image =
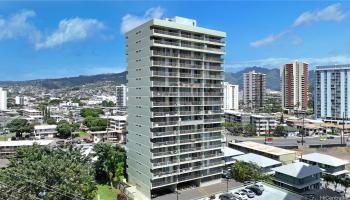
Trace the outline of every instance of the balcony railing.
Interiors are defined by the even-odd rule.
[[[176,67],[177,66],[177,62],[169,62],[157,61],[153,61],[152,64],[154,66],[167,66]]]
[[[219,92],[204,92],[204,96],[223,96],[223,93]]]
[[[153,122],[153,125],[154,127],[161,126],[176,125],[180,122],[178,121],[167,121],[163,122]]]
[[[203,93],[201,92],[180,92],[180,96],[203,96]]]
[[[152,94],[152,96],[158,97],[171,96],[178,96],[178,92],[159,92],[153,91]]]
[[[210,75],[206,74],[205,76],[204,74],[204,78],[211,79],[224,79],[224,76],[222,75]]]
[[[180,84],[177,82],[171,82],[157,81],[152,81],[152,86],[162,87],[177,86]]]
[[[180,101],[180,105],[201,105],[204,103],[201,101]]]
[[[173,42],[158,40],[153,40],[155,44],[159,44],[170,45],[175,46],[179,46],[181,45],[177,42]]]
[[[222,66],[205,66],[204,68],[208,70],[222,70],[223,71],[224,70]]]
[[[166,141],[164,142],[160,142],[152,143],[152,146],[155,147],[159,147],[163,146],[176,144],[176,141]]]
[[[202,67],[202,65],[196,65],[188,64],[180,63],[180,66],[178,67],[184,68],[188,68],[201,69]]]
[[[178,115],[178,112],[176,111],[172,111],[170,112],[153,112],[153,116],[163,116],[166,117],[164,116]]]
[[[166,136],[175,135],[178,133],[175,131],[166,131],[164,132],[153,132],[153,136],[157,137],[158,136]]]
[[[209,61],[222,62],[223,62],[223,58],[211,57],[205,57],[204,60]]]
[[[203,139],[200,138],[194,138],[190,139],[186,139],[180,140],[180,143],[188,143],[200,141]]]
[[[201,129],[188,129],[186,130],[179,130],[180,134],[192,133],[196,133],[204,131]]]
[[[167,151],[163,152],[153,152],[153,157],[163,156],[168,155],[173,155],[177,153],[177,151]]]
[[[180,33],[176,32],[173,32],[156,29],[153,29],[154,33],[156,33],[168,35],[176,36],[180,36]]]
[[[203,86],[208,87],[223,87],[223,85],[221,84],[206,84]]]
[[[177,102],[158,102],[154,101],[153,104],[153,106],[173,106],[177,105]]]
[[[192,148],[180,149],[180,153],[184,153],[192,151],[197,151],[202,150],[202,147],[194,147]]]
[[[154,167],[156,167],[161,166],[174,164],[179,162],[179,160],[172,160],[172,161],[158,162],[156,162],[152,161]]]
[[[204,105],[220,105],[224,103],[221,101],[206,101],[205,100]]]
[[[204,122],[220,122],[224,121],[220,118],[216,118],[218,119],[204,119]]]
[[[178,73],[176,72],[171,72],[157,71],[152,71],[152,75],[155,76],[166,76],[177,77],[178,75]]]
[[[156,56],[160,56],[173,57],[177,57],[180,55],[176,53],[175,53],[160,51],[154,51],[153,50],[152,55]]]

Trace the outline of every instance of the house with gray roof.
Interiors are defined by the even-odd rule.
[[[310,190],[315,189],[319,189],[321,184],[321,177],[322,169],[315,165],[310,165],[306,163],[300,162],[290,164],[281,166],[273,169],[275,172],[273,180],[276,184],[287,189],[300,193]]]
[[[282,165],[282,162],[272,159],[267,157],[252,153],[248,153],[248,154],[241,155],[233,157],[234,160],[239,161],[256,164],[258,166],[259,166],[264,173],[272,174],[273,173],[272,168],[274,168]]]
[[[316,165],[325,171],[323,173],[341,177],[345,175],[350,171],[346,170],[346,165],[348,165],[349,161],[337,158],[329,155],[318,153],[311,153],[309,154],[303,155],[300,159],[300,161],[307,163],[311,165]]]

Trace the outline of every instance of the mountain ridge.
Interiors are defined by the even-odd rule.
[[[118,85],[127,83],[126,74],[127,76],[127,71],[117,73],[111,73],[92,75],[82,75],[74,77],[69,77],[49,79],[39,79],[23,81],[0,81],[0,87],[6,87],[14,85],[21,86],[25,86],[29,85],[42,88],[49,89],[61,89],[73,87],[78,87],[87,84],[92,84],[105,81],[112,82]],[[237,72],[225,72],[225,81],[230,82],[228,83],[239,85],[241,90],[243,87],[243,73],[254,71],[266,74],[267,84],[267,88],[274,90],[280,90],[280,76],[279,69],[275,68],[266,68],[254,66],[255,67],[249,67]],[[313,74],[311,70],[309,73],[309,79],[311,83],[313,79]]]

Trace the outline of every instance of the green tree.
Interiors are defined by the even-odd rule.
[[[331,184],[334,180],[334,176],[328,174],[324,174],[322,177],[326,183],[326,187],[327,189],[330,182]]]
[[[114,107],[115,105],[116,104],[112,101],[103,100],[102,102],[102,106],[107,107]]]
[[[283,124],[284,122],[284,117],[283,112],[280,119],[280,124]]]
[[[350,182],[349,181],[345,179],[341,179],[341,180],[340,184],[345,188],[344,191],[346,195],[348,189],[350,186]]]
[[[280,137],[285,135],[285,127],[280,125],[276,126],[277,127],[273,130],[273,134],[276,136]]]
[[[108,122],[108,119],[104,119],[96,117],[89,116],[85,118],[84,123],[91,131],[102,131],[106,130]]]
[[[125,161],[126,157],[125,150],[121,148],[118,148],[109,144],[104,143],[100,143],[94,146],[94,148],[95,156],[98,158],[94,165],[95,167],[96,177],[101,181],[107,181],[107,179],[111,186],[112,187],[113,186],[113,182],[117,182],[122,180],[124,178],[125,172]]]
[[[92,166],[90,157],[81,156],[80,150],[69,146],[64,149],[60,148],[52,148],[45,146],[34,145],[30,147],[21,147],[17,149],[15,154],[10,160],[9,167],[0,170],[1,191],[7,191],[5,192],[0,192],[0,199],[26,199],[30,200],[39,199],[65,200],[78,199],[94,199],[97,192],[97,188],[94,176],[94,170]]]
[[[50,125],[53,125],[57,124],[55,119],[51,117],[49,117],[48,119],[47,117],[46,123]]]
[[[62,120],[58,122],[57,127],[57,131],[60,138],[66,138],[70,137],[73,130],[72,129],[71,125],[66,120]]]
[[[237,181],[242,182],[250,180],[254,180],[258,181],[263,180],[272,180],[270,179],[272,178],[267,175],[265,175],[259,166],[253,163],[250,163],[241,161],[237,161],[232,167],[232,177]]]
[[[62,101],[58,99],[54,99],[49,101],[49,105],[57,105],[61,103]]]
[[[248,136],[255,136],[256,134],[256,126],[252,124],[246,124],[248,125],[244,126],[244,134]]]
[[[34,126],[31,124],[25,119],[22,119],[18,118],[13,120],[8,124],[7,123],[7,128],[8,128],[10,132],[12,132],[16,133],[16,137],[22,137],[22,134],[25,133],[32,133],[34,130]]]
[[[99,117],[100,114],[104,114],[103,113],[101,109],[93,108],[83,108],[80,113],[82,117],[86,118],[87,117]]]

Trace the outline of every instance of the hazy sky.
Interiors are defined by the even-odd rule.
[[[227,32],[227,41],[225,61],[226,70],[236,70],[249,66],[279,67],[281,63],[297,59],[310,63],[311,67],[317,65],[350,63],[350,3],[344,2],[306,2],[302,1],[290,2],[282,2],[272,1],[268,2],[212,1],[77,1],[46,2],[42,1],[0,1],[0,80],[22,80],[71,76],[104,73],[119,72],[125,70],[126,63],[124,37],[123,33],[129,29],[152,18],[158,18],[179,16],[196,19],[198,26],[215,29]]]

